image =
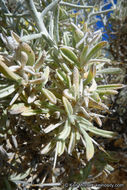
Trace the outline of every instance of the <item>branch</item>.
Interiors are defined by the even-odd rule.
[[[39,32],[43,34],[45,38],[48,42],[49,44],[50,42],[51,46],[54,46],[55,44],[53,40],[49,34],[46,28],[42,18],[41,18],[40,14],[37,10],[34,4],[33,0],[26,0],[27,6],[28,4],[28,8],[30,11],[32,16],[36,23],[39,30]]]
[[[4,13],[5,16],[12,17],[21,17],[19,18],[23,17],[27,17],[30,16],[29,12],[24,13],[26,12],[19,14],[6,13]]]
[[[48,11],[52,10],[60,1],[61,0],[55,0],[51,3],[43,10],[41,14],[41,18],[42,18],[46,15]]]
[[[20,39],[23,43],[24,40],[25,42],[28,41],[39,38],[41,38],[43,34],[41,31],[40,33],[36,34],[26,35],[20,38]]]
[[[89,15],[89,18],[95,15],[99,15],[108,13],[109,12],[116,10],[113,8],[114,9],[110,9],[98,12],[94,12]]]
[[[74,4],[69,3],[61,1],[60,4],[60,5],[67,6],[74,8],[81,9],[92,9],[94,7],[92,6],[87,6]]]
[[[40,16],[34,4],[33,0],[26,0],[27,6],[28,4],[28,9],[29,9],[32,15],[32,16],[34,19],[40,32],[44,32],[47,33],[47,31],[45,27],[42,19],[40,19]]]

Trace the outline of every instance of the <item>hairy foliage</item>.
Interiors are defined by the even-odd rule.
[[[25,24],[26,29],[22,29],[23,24],[21,18],[19,24],[20,32],[16,29],[11,32],[11,36],[8,35],[8,31],[2,28],[1,38],[4,45],[1,46],[0,65],[0,110],[1,114],[0,119],[0,123],[1,143],[5,141],[4,147],[1,146],[0,153],[3,157],[4,167],[2,171],[1,179],[4,179],[5,186],[15,190],[15,184],[20,184],[23,179],[27,178],[26,186],[30,186],[31,181],[35,187],[38,179],[42,188],[45,181],[50,187],[51,183],[59,180],[58,186],[63,183],[75,181],[80,182],[88,177],[95,162],[94,155],[98,151],[96,147],[103,151],[100,156],[104,157],[103,152],[107,157],[105,163],[101,168],[103,170],[107,165],[107,160],[111,158],[97,141],[97,137],[114,138],[117,134],[111,131],[103,130],[101,119],[105,117],[104,114],[109,112],[109,108],[105,101],[109,95],[118,94],[117,90],[124,86],[121,84],[106,84],[104,76],[108,74],[116,74],[121,72],[121,69],[107,66],[112,62],[106,58],[104,48],[108,43],[101,40],[102,33],[100,30],[95,32],[88,28],[86,23],[77,25],[73,20],[69,18],[69,8],[63,8],[66,2],[56,0],[52,2],[47,2],[47,8],[44,1],[41,6],[46,8],[40,13],[39,1],[35,2],[28,0],[24,9],[28,8],[31,12],[32,18],[22,18],[28,20]],[[9,24],[15,21],[8,16],[6,19],[10,18]],[[12,153],[10,155],[3,149],[5,148]],[[78,176],[72,175],[76,171]],[[2,2],[2,6],[6,5]],[[21,32],[21,35],[16,34]]]

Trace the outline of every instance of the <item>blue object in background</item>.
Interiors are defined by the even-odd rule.
[[[101,16],[95,16],[100,20],[98,21],[97,21],[96,25],[96,29],[94,30],[102,29],[103,33],[102,38],[102,40],[107,41],[109,40],[109,37],[107,33],[106,32],[105,27],[102,20]],[[112,6],[111,2],[110,4],[109,4],[105,6],[104,6],[102,10],[107,10],[111,8]],[[113,13],[113,11],[111,11],[107,13],[107,20],[109,18],[111,13]],[[111,31],[112,31],[112,27],[110,23],[109,22],[108,26]],[[117,2],[117,0],[114,0],[115,5]],[[107,0],[105,0],[104,3],[107,3]],[[115,38],[115,36],[111,36],[114,38]]]

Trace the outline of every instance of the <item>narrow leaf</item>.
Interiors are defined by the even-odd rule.
[[[63,154],[65,147],[65,141],[58,141],[57,144],[57,152],[58,156],[61,156]]]
[[[63,140],[67,139],[70,134],[71,130],[71,126],[69,121],[67,119],[66,121],[62,131],[60,132],[57,138],[59,140]]]
[[[87,131],[89,131],[95,134],[96,135],[108,138],[112,138],[116,136],[118,134],[114,132],[101,129],[97,129],[99,128],[89,126],[89,127],[82,123],[78,124]]]
[[[102,41],[104,42],[100,42],[91,49],[90,52],[89,52],[84,60],[84,62],[85,64],[98,53],[98,51],[102,49],[107,43],[108,42]]]
[[[42,92],[48,99],[51,103],[56,104],[57,102],[57,100],[54,94],[50,91],[46,89],[42,88]]]
[[[15,85],[11,85],[11,86],[6,87],[2,89],[0,89],[0,98],[3,98],[8,96],[13,93],[16,89]]]
[[[74,129],[72,127],[71,135],[70,133],[70,138],[68,148],[68,154],[72,154],[74,148],[76,143],[76,133]]]
[[[94,147],[92,141],[90,137],[82,127],[80,127],[80,130],[86,143],[86,155],[88,162],[94,155]]]
[[[87,63],[85,61],[88,50],[88,45],[84,46],[84,47],[81,53],[80,58],[81,65],[83,66]]]
[[[71,104],[66,97],[63,97],[63,100],[64,106],[68,116],[71,116],[73,113],[73,109],[71,105]]]
[[[9,69],[10,68],[1,61],[0,62],[0,72],[6,77],[10,79],[18,82],[22,80],[22,78]]]
[[[94,77],[95,77],[96,73],[96,67],[93,63],[93,65],[91,65],[87,78],[84,83],[84,85],[86,85],[91,82]]]
[[[70,49],[68,48],[70,47],[62,47],[61,49],[60,47],[61,53],[61,55],[68,61],[73,64],[79,65],[78,57],[76,56],[74,52]]]
[[[122,69],[118,68],[107,68],[97,71],[97,74],[117,74],[122,73]]]

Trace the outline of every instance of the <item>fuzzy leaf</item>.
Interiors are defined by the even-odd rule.
[[[44,129],[44,133],[48,133],[52,131],[64,123],[62,122],[60,122],[58,123],[54,125],[55,124],[50,124],[49,126]]]
[[[87,64],[87,62],[97,54],[99,50],[100,50],[108,43],[104,41],[103,41],[101,42],[100,42],[91,49],[90,52],[89,52],[84,60],[84,63]]]
[[[63,92],[64,96],[69,99],[75,101],[75,97],[74,96],[69,89],[65,89]]]
[[[83,66],[87,63],[85,61],[88,50],[88,45],[84,46],[84,47],[81,53],[80,57],[81,65]]]
[[[75,95],[78,96],[79,96],[79,76],[80,78],[79,74],[79,70],[76,68],[78,67],[74,67],[73,74],[73,84],[75,88]]]
[[[62,140],[62,141],[66,139],[67,139],[70,134],[71,130],[71,126],[69,121],[67,119],[66,121],[62,131],[60,132],[57,138],[58,140]]]
[[[50,142],[39,152],[42,154],[47,154],[54,146],[54,144]]]
[[[63,97],[63,100],[64,106],[68,116],[71,116],[73,113],[73,109],[71,105],[71,104],[66,97]]]
[[[26,172],[18,174],[19,175],[14,174],[9,177],[9,180],[14,181],[19,181],[25,179],[30,173],[31,169],[29,168]]]
[[[42,88],[42,92],[48,99],[51,103],[56,104],[57,102],[57,100],[54,94],[50,91],[44,88]]]
[[[16,33],[12,32],[11,36],[12,34],[12,36],[16,41],[17,43],[18,41],[19,45],[16,51],[16,57],[19,61],[21,57],[21,53],[22,51],[26,53],[28,57],[27,64],[30,65],[34,65],[35,61],[35,55],[33,51],[30,46],[26,43],[25,42],[21,42],[20,38]]]
[[[68,61],[73,64],[79,65],[78,58],[75,54],[71,49],[68,48],[70,47],[63,47],[61,48],[60,48],[62,56]]]
[[[97,74],[118,74],[122,72],[122,69],[118,68],[107,68],[97,71]]]
[[[63,154],[65,147],[65,141],[58,141],[57,144],[57,152],[58,156],[61,156]]]
[[[91,65],[87,78],[84,83],[84,85],[86,85],[91,82],[91,80],[95,77],[96,73],[96,66],[95,65]]]
[[[117,133],[110,131],[105,130],[96,128],[97,127],[89,126],[89,127],[86,125],[82,123],[78,124],[81,125],[79,126],[85,129],[83,130],[89,131],[95,134],[96,135],[108,138],[112,138],[118,135],[117,134]]]
[[[27,107],[26,107],[24,103],[19,103],[17,104],[13,104],[13,105],[9,107],[9,110],[10,114],[19,114],[26,110],[26,109],[30,109]]]
[[[80,127],[80,130],[83,136],[84,141],[85,139],[86,145],[86,155],[88,162],[94,155],[94,147],[92,141],[90,137],[86,132],[84,129],[85,128]]]
[[[10,79],[18,82],[22,80],[22,78],[10,70],[8,66],[6,65],[1,61],[0,62],[0,72],[6,77]]]
[[[15,85],[11,85],[11,86],[6,87],[2,89],[0,89],[0,98],[3,98],[8,96],[13,93],[16,89]]]
[[[71,132],[70,137],[68,148],[68,154],[72,154],[74,148],[76,143],[76,133],[74,129],[72,128]]]
[[[100,95],[114,95],[119,93],[115,90],[108,90],[100,89],[95,91]]]
[[[100,102],[96,102],[94,99],[90,98],[89,99],[89,107],[92,108],[102,110],[107,110],[108,112],[109,109],[105,104]]]
[[[20,114],[23,116],[31,116],[39,114],[43,113],[42,112],[42,111],[38,109],[39,110],[35,110],[33,109],[29,108],[27,109]]]
[[[107,90],[105,89],[111,90],[120,89],[124,87],[124,85],[122,84],[108,84],[106,85],[98,85],[97,88],[98,90],[103,89],[104,89]]]

